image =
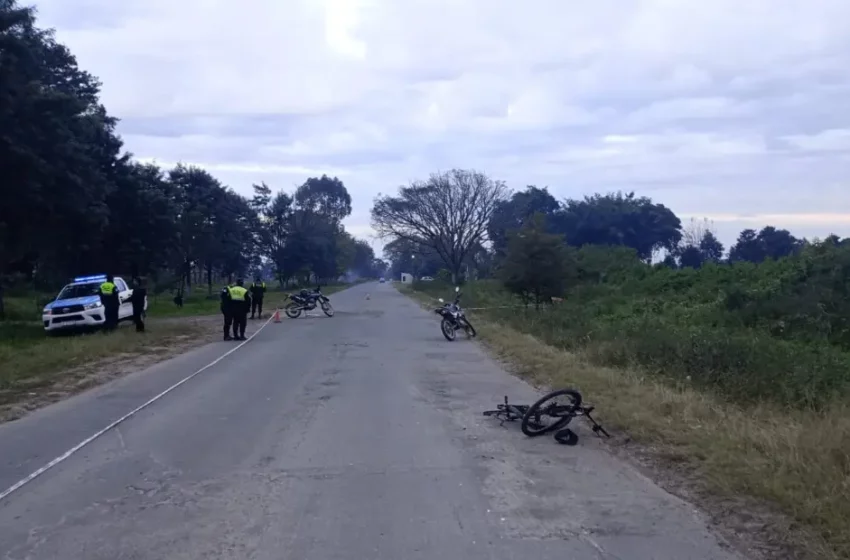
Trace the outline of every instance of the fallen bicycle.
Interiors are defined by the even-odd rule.
[[[518,405],[510,404],[506,395],[503,403],[498,405],[496,410],[489,410],[484,412],[484,416],[494,416],[501,420],[500,425],[507,421],[512,422],[521,419],[521,430],[526,436],[534,437],[555,431],[554,439],[560,443],[567,445],[576,445],[578,441],[578,435],[566,427],[574,418],[580,416],[586,418],[591,425],[592,430],[595,434],[610,437],[608,433],[591,415],[595,407],[582,405],[582,396],[578,391],[570,389],[563,389],[549,393],[531,405]],[[547,417],[553,420],[551,424],[542,423]],[[564,397],[567,402],[559,405],[558,399]]]

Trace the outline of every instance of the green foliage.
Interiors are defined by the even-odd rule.
[[[8,194],[0,208],[0,318],[13,316],[17,311],[5,308],[2,291],[18,284],[50,292],[64,284],[70,276],[108,271],[128,277],[146,275],[155,282],[168,277],[176,288],[189,290],[193,283],[204,282],[210,292],[214,283],[250,273],[271,272],[284,282],[297,274],[304,280],[331,280],[354,263],[371,272],[375,254],[345,232],[340,222],[351,213],[351,197],[341,180],[325,176],[308,178],[293,194],[275,193],[266,184],[254,185],[254,197],[246,200],[198,166],[178,165],[167,172],[154,165],[133,162],[115,131],[116,121],[99,102],[100,82],[80,68],[69,50],[55,40],[52,31],[37,29],[34,9],[19,6],[14,0],[0,1],[0,174]]]
[[[741,232],[735,244],[730,250],[729,260],[733,262],[749,262],[758,263],[770,258],[776,259],[793,254],[802,247],[802,243],[786,230],[768,226],[757,233],[751,229],[746,229]]]
[[[570,245],[581,246],[592,244],[601,245],[620,245],[633,248],[641,259],[649,261],[654,251],[662,248],[673,249],[681,238],[681,221],[674,213],[662,204],[655,203],[647,197],[635,197],[634,193],[598,194],[579,200],[567,200],[560,215],[561,231]]]
[[[679,383],[686,383],[708,388],[733,401],[749,403],[768,400],[794,407],[821,407],[839,397],[846,397],[850,388],[850,244],[831,241],[810,243],[796,254],[777,260],[767,260],[761,263],[707,264],[698,269],[649,266],[640,262],[633,251],[629,256],[624,248],[586,246],[577,252],[576,261],[579,272],[576,284],[565,293],[565,299],[546,311],[492,310],[490,314],[559,347],[583,352],[599,364],[636,367]],[[465,305],[479,307],[504,306],[512,297],[493,280],[472,283],[464,290]],[[418,284],[416,288],[441,293],[448,288]]]
[[[493,249],[497,256],[502,257],[507,249],[509,235],[522,227],[528,218],[538,213],[550,218],[547,222],[547,231],[554,231],[555,220],[551,219],[559,212],[560,206],[557,200],[549,193],[547,188],[539,188],[530,184],[524,191],[514,193],[510,199],[502,201],[497,205],[488,224],[488,233]]]
[[[512,293],[517,295],[527,304],[532,301],[537,307],[542,303],[551,303],[551,298],[563,295],[568,279],[575,274],[576,268],[575,263],[560,235],[546,233],[546,221],[543,213],[535,213],[522,228],[509,234],[506,252],[499,271],[499,275],[506,289]]]

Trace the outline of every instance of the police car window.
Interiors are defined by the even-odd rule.
[[[65,286],[57,297],[58,300],[85,297],[94,295],[98,295],[99,291],[100,283],[86,283],[84,284],[73,284]]]

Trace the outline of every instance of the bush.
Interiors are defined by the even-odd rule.
[[[730,400],[746,403],[768,400],[790,406],[819,408],[850,389],[850,248],[814,244],[795,256],[761,263],[710,264],[698,269],[675,269],[647,266],[621,248],[585,247],[577,251],[578,281],[551,310],[495,309],[487,313],[560,348],[582,352],[601,365],[639,367],[651,374],[712,389]],[[464,291],[464,304],[471,307],[495,307],[518,301],[495,281],[472,282]],[[440,285],[420,286],[416,288],[435,292],[447,290]]]

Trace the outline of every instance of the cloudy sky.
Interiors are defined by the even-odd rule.
[[[632,190],[666,204],[685,219],[709,217],[727,246],[744,227],[779,226],[801,236],[850,235],[850,1],[846,0],[468,0],[254,0],[241,9],[231,0],[44,0],[37,3],[42,25],[57,28],[58,38],[72,49],[82,66],[104,81],[102,97],[110,112],[123,119],[119,129],[131,153],[167,165],[180,161],[201,165],[244,195],[255,181],[289,191],[313,174],[339,175],[353,196],[355,213],[346,221],[350,232],[370,236],[369,213],[374,196],[432,172],[457,167],[480,169],[518,190],[529,184],[548,187],[559,198],[620,189]]]

